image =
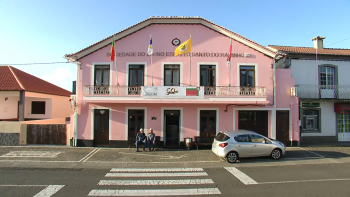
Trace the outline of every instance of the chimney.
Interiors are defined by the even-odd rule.
[[[323,39],[327,38],[326,37],[322,37],[318,36],[312,39],[313,42],[314,40],[314,48],[317,49],[323,49]]]

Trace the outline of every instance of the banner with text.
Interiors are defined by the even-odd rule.
[[[142,86],[141,89],[141,97],[148,98],[204,98],[204,88],[203,86],[199,87],[185,86]]]

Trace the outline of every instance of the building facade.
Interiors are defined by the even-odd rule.
[[[299,140],[298,105],[298,99],[289,93],[294,86],[294,80],[291,76],[291,71],[284,69],[274,69],[275,52],[235,33],[202,18],[198,17],[152,17],[115,34],[116,66],[110,59],[110,52],[113,35],[76,53],[64,56],[70,61],[77,63],[78,75],[76,101],[77,110],[76,127],[72,126],[72,131],[76,130],[77,146],[97,146],[126,147],[126,143],[129,139],[134,138],[140,128],[147,130],[152,128],[155,134],[160,137],[161,144],[165,146],[177,147],[182,145],[184,138],[198,136],[212,139],[219,131],[237,129],[245,129],[252,130],[271,138],[277,139],[289,145],[297,145]],[[174,57],[174,52],[177,46],[190,38],[192,43],[192,53]],[[152,57],[146,54],[152,33],[153,48],[154,52]],[[230,36],[232,40],[232,52],[231,65],[227,66],[227,58],[230,46]]]
[[[0,66],[0,121],[18,121],[39,120],[44,119],[65,118],[69,117],[72,112],[69,100],[72,93],[68,91],[22,71],[10,66]]]
[[[282,59],[277,62],[276,67],[279,68],[290,69],[295,82],[297,95],[300,100],[300,120],[301,144],[337,143],[339,142],[350,141],[350,82],[348,73],[350,72],[350,49],[340,49],[324,48],[323,43],[324,37],[317,37],[313,39],[314,43],[314,47],[300,47],[278,46],[268,46],[273,50],[277,50],[285,55]]]

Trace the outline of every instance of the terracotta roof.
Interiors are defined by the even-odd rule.
[[[286,53],[306,54],[316,54],[316,49],[312,47],[302,47],[288,46],[284,46],[270,45],[267,47]],[[317,54],[320,55],[331,55],[346,56],[350,56],[350,49],[343,49],[329,48],[326,48],[322,49],[317,49]]]
[[[0,91],[16,91],[23,90],[31,92],[41,93],[54,95],[65,96],[70,96],[72,93],[64,89],[50,83],[39,78],[24,72],[20,70],[10,66],[0,66]]]
[[[122,33],[136,26],[151,20],[156,19],[163,19],[167,20],[176,19],[198,19],[209,23],[216,26],[217,27],[228,32],[233,35],[238,37],[254,45],[264,49],[272,53],[275,53],[275,51],[270,49],[255,42],[236,33],[214,23],[203,18],[198,16],[194,17],[176,16],[151,16],[151,17],[138,23],[131,26],[125,29],[114,34],[114,35],[118,36],[117,35]],[[75,56],[80,53],[92,47],[109,39],[113,39],[113,35],[110,36],[100,41],[81,50],[75,53],[68,54],[64,55],[67,57],[71,57]]]

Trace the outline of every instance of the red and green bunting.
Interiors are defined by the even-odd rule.
[[[199,90],[196,88],[186,88],[186,96],[199,96]]]

